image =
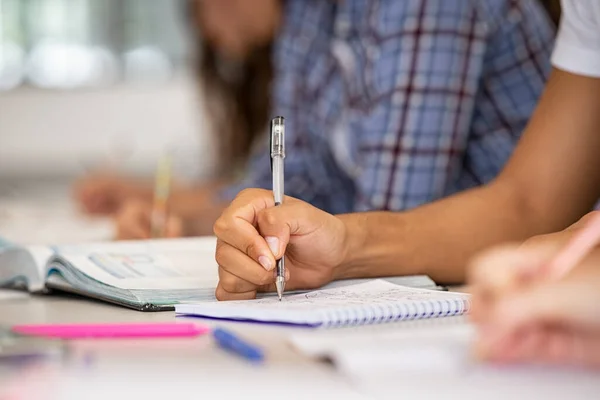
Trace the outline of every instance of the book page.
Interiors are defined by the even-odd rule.
[[[44,273],[46,264],[54,252],[49,248],[44,246],[12,247],[5,247],[0,250],[0,285],[18,283],[22,283],[29,291],[34,292],[42,291],[44,288]]]
[[[218,271],[214,255],[216,239],[212,237],[204,238],[170,239],[143,241],[113,242],[90,244],[78,246],[63,246],[56,248],[60,258],[80,272],[101,283],[123,289],[188,289],[215,288],[218,281]]]

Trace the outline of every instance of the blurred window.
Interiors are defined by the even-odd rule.
[[[27,85],[48,89],[68,89],[105,86],[120,82],[149,83],[169,81],[185,68],[190,54],[187,27],[184,11],[185,0],[0,0],[0,91],[5,91]]]

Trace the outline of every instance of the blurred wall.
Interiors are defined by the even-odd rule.
[[[177,168],[180,173],[201,177],[209,172],[211,163],[208,139],[202,105],[197,94],[196,84],[191,78],[181,77],[166,83],[140,86],[125,84],[95,89],[82,89],[66,91],[49,91],[26,87],[0,94],[0,176],[31,175],[72,176],[84,172],[84,167],[108,161],[110,155],[120,159],[121,167],[132,173],[146,175],[153,172],[158,155],[166,148],[172,148],[179,155]]]
[[[176,172],[197,179],[210,172],[209,147],[197,85],[190,74],[194,64],[196,44],[190,18],[186,13],[188,0],[0,0],[0,177],[40,176],[71,176],[80,174],[87,168],[110,162],[131,173],[147,175],[153,173],[158,156],[166,149],[176,153]]]

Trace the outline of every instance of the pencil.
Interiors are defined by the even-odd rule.
[[[171,160],[169,156],[165,155],[161,157],[158,163],[156,174],[153,207],[151,218],[151,233],[152,237],[157,238],[164,237],[167,217],[167,205],[170,193],[171,169]]]
[[[551,279],[558,280],[565,276],[583,260],[589,253],[593,249],[600,243],[600,213],[593,216],[580,231],[573,236],[566,246],[561,249],[558,253],[549,263],[544,266],[545,274]]]

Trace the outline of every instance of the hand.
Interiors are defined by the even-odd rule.
[[[117,235],[117,240],[128,240],[151,239],[151,223],[152,205],[151,203],[138,200],[131,200],[126,202],[116,216],[115,220]],[[168,216],[165,228],[165,237],[171,238],[184,236],[183,222],[182,219],[173,215]]]
[[[286,197],[282,205],[275,207],[272,193],[266,190],[251,189],[241,192],[215,223],[214,229],[217,239],[216,259],[219,266],[219,281],[216,291],[216,297],[220,300],[234,300],[255,298],[257,291],[274,291],[275,270],[276,262],[285,252],[286,278],[286,290],[317,288],[333,280],[336,275],[336,267],[340,265],[346,254],[346,229],[344,223],[339,219],[297,199]]]
[[[470,282],[473,286],[473,308],[471,316],[479,328],[480,334],[476,347],[477,352],[482,358],[498,362],[522,362],[552,364],[565,364],[600,367],[600,313],[597,308],[600,303],[600,250],[591,255],[575,270],[563,280],[555,282],[545,281],[536,276],[542,265],[553,257],[559,249],[555,242],[565,242],[565,231],[557,234],[553,240],[552,235],[545,235],[544,239],[536,238],[532,242],[542,242],[536,245],[529,243],[519,247],[507,247],[491,250],[476,259],[470,269]]]
[[[128,199],[134,198],[143,199],[152,199],[152,187],[139,182],[129,181],[121,177],[109,175],[91,175],[81,180],[75,184],[74,193],[76,199],[80,204],[85,212],[92,214],[101,214],[105,215],[117,212],[124,202]]]

